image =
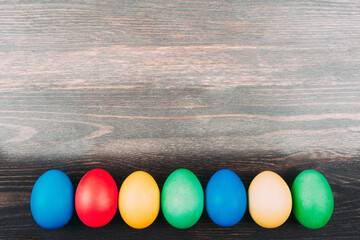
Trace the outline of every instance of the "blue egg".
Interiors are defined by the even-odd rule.
[[[74,189],[71,181],[65,173],[59,170],[49,170],[39,177],[32,190],[30,204],[32,216],[38,225],[46,229],[57,229],[65,225],[72,217],[74,209]]]
[[[218,171],[212,176],[207,185],[205,195],[205,203],[207,212],[210,218],[217,224],[221,226],[226,227],[232,226],[239,222],[243,217],[247,207],[247,197],[245,188],[241,180],[236,173],[228,169],[223,169]]]

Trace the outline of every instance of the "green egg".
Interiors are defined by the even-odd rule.
[[[186,169],[178,169],[170,174],[166,180],[162,189],[161,198],[161,206],[164,216],[171,226],[181,229],[185,229],[190,227],[194,225],[200,218],[202,214],[204,206],[204,194],[203,189],[198,179],[195,174],[190,171]]]
[[[293,212],[297,220],[304,226],[311,229],[317,229],[322,227],[326,225],[330,219],[332,215],[334,207],[334,200],[332,191],[329,184],[324,176],[320,173],[314,170],[305,170],[298,175],[295,180],[292,186]]]

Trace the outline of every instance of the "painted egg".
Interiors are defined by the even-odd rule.
[[[273,172],[269,171],[264,171],[256,176],[252,181],[249,187],[248,193],[249,203],[249,211],[251,216],[256,223],[261,226],[265,228],[275,228],[281,226],[288,218],[291,212],[292,206],[292,198],[290,190],[288,186],[284,180],[277,174]]]
[[[49,170],[39,177],[32,190],[30,204],[32,216],[38,225],[46,229],[57,229],[65,225],[71,218],[73,214],[74,189],[70,179],[65,173],[59,170]]]
[[[205,195],[205,203],[207,212],[210,218],[217,224],[225,227],[234,225],[240,221],[244,215],[247,205],[247,200],[246,191],[244,186],[240,178],[232,171],[228,169],[223,169],[218,171],[212,176],[207,185]]]
[[[177,228],[182,229],[188,228],[194,225],[200,218],[202,214],[204,206],[204,194],[203,189],[198,179],[195,174],[190,171],[186,169],[178,169],[171,173],[166,180],[163,187],[161,195],[161,207],[165,218],[169,223],[171,225]]]
[[[126,178],[121,187],[119,193],[119,209],[121,216],[126,223],[130,226],[134,228],[139,229],[146,228],[154,222],[158,215],[160,207],[160,191],[158,186],[156,182],[153,177],[149,174],[142,171],[138,171],[131,174]]]
[[[100,227],[105,225],[111,221],[115,214],[117,209],[118,192],[116,183],[110,174],[106,171],[102,169],[93,169],[83,176],[83,177],[80,181],[75,194],[75,208],[79,218],[86,225],[90,227]]]
[[[325,177],[320,173],[314,170],[305,170],[298,175],[295,180],[292,186],[293,208],[293,212],[297,220],[304,226],[311,229],[317,229],[322,227],[326,225],[330,219],[332,215],[334,207],[334,200],[332,191]]]

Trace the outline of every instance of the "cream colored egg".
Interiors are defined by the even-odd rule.
[[[159,212],[160,206],[160,191],[158,186],[154,178],[149,174],[143,171],[136,171],[128,176],[123,183],[120,189],[118,202],[119,204],[119,209],[121,216],[126,223],[130,226],[137,229],[142,229],[147,227],[153,223],[157,217]]]
[[[281,226],[288,218],[291,212],[292,206],[292,198],[290,190],[288,186],[284,180],[277,174],[273,172],[269,171],[264,171],[256,176],[252,181],[249,187],[248,193],[249,205],[249,211],[251,216],[256,223],[261,226],[265,228],[275,228]]]

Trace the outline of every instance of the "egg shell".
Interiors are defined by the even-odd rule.
[[[223,169],[216,172],[210,179],[207,185],[205,193],[205,204],[207,212],[210,218],[218,225],[226,227],[234,225],[240,221],[244,215],[247,205],[247,200],[246,191],[244,186],[241,180],[236,173],[228,169]]]
[[[39,177],[37,181],[36,181],[32,190],[30,202],[31,212],[34,219],[38,225],[46,229],[57,229],[66,225],[73,215],[74,205],[74,189],[70,179],[65,173],[59,170],[49,170]]]
[[[114,180],[110,174],[106,171],[102,169],[93,169],[84,175],[80,181],[77,188],[75,195],[75,208],[79,218],[86,225],[90,227],[100,227],[105,225],[111,221],[115,214],[117,209],[118,197],[118,193],[117,186]]]
[[[157,217],[159,212],[160,206],[160,191],[158,186],[156,182],[153,177],[149,174],[143,171],[138,171],[129,175],[124,181],[120,189],[119,194],[119,209],[121,216],[126,223],[130,226],[137,229],[142,229],[147,227],[153,223]]]
[[[326,225],[330,219],[332,215],[334,207],[334,200],[332,191],[330,186],[325,177],[320,173],[314,170],[305,170],[298,175],[294,181],[292,186],[293,208],[293,212],[297,220],[304,226],[311,229],[317,229],[322,227]]]
[[[292,206],[292,198],[290,190],[288,186],[284,180],[277,174],[273,172],[269,171],[264,171],[256,176],[252,181],[249,187],[248,193],[249,203],[249,211],[251,216],[256,223],[261,226],[265,228],[275,228],[281,226],[288,218],[291,212]]]
[[[202,214],[204,206],[204,194],[203,189],[197,177],[190,170],[184,169],[178,169],[171,173],[166,180],[163,187],[161,195],[161,207],[165,218],[169,224],[177,228],[182,229],[188,228],[194,225],[200,218]]]

